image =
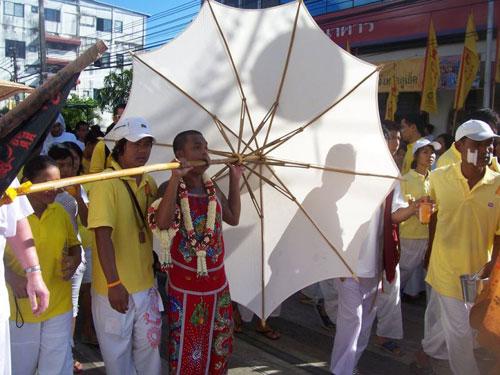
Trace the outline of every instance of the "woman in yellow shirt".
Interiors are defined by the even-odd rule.
[[[54,201],[57,191],[48,191],[32,194],[28,198],[35,212],[28,217],[39,259],[43,278],[50,292],[50,305],[43,314],[36,316],[32,313],[26,291],[26,280],[23,269],[9,248],[6,249],[5,259],[6,277],[9,287],[9,297],[11,304],[10,329],[12,357],[12,370],[14,374],[31,374],[38,373],[73,374],[73,364],[71,347],[72,321],[71,277],[81,261],[80,244],[76,237],[70,218],[62,206]],[[47,156],[39,156],[27,163],[24,169],[24,179],[34,183],[38,183],[60,179],[60,172],[55,162]]]
[[[427,247],[428,239],[428,225],[420,222],[418,216],[413,216],[401,223],[399,228],[400,234],[400,246],[401,250],[399,266],[400,264],[401,289],[403,289],[413,274],[422,264]],[[431,167],[435,160],[436,156],[436,151],[440,149],[441,145],[437,142],[431,142],[425,138],[421,138],[415,142],[413,150],[413,157],[412,168],[408,173],[403,176],[404,180],[401,184],[402,193],[407,201],[412,200],[417,201],[429,195],[429,174]]]

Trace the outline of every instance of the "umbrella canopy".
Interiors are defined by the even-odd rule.
[[[130,98],[123,117],[142,116],[149,120],[157,141],[150,163],[173,159],[172,149],[168,147],[177,133],[189,129],[201,130],[215,155],[241,155],[246,171],[242,184],[242,211],[239,227],[225,228],[226,267],[233,299],[249,308],[262,318],[266,318],[288,296],[308,285],[328,278],[350,276],[356,273],[359,249],[367,233],[368,222],[400,174],[388,151],[381,129],[377,102],[378,68],[356,58],[333,43],[317,25],[301,1],[261,10],[246,10],[229,7],[213,1],[205,1],[197,17],[187,29],[173,41],[157,50],[134,56],[134,76]],[[213,167],[211,171],[223,190],[227,190],[227,170]],[[248,155],[259,156],[257,162],[244,160]],[[107,138],[114,140],[112,131]]]
[[[34,88],[27,86],[26,85],[14,82],[2,80],[0,80],[0,101],[8,98],[16,94],[23,92],[30,92],[34,91]]]

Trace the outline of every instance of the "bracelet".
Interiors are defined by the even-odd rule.
[[[41,271],[41,269],[40,265],[36,265],[34,266],[29,267],[25,269],[24,268],[25,273],[32,273]]]
[[[112,288],[117,286],[121,284],[121,280],[119,279],[111,283],[108,283],[107,286],[108,288]]]

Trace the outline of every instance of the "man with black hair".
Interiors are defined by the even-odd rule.
[[[118,122],[122,115],[126,107],[126,104],[124,103],[118,105],[113,108],[113,118],[112,116],[113,121],[107,128],[105,134],[107,135],[115,126]]]
[[[404,176],[411,168],[411,163],[413,159],[413,145],[418,139],[422,138],[425,133],[425,122],[423,116],[419,114],[415,113],[410,113],[406,114],[402,114],[397,117],[400,119],[401,130],[401,137],[403,141],[407,143],[407,151],[404,158],[401,172]]]
[[[80,121],[76,124],[75,129],[75,135],[78,141],[82,142],[84,143],[86,135],[88,134],[89,130],[89,124],[84,121]]]
[[[90,199],[88,228],[94,230],[97,254],[93,259],[92,298],[92,312],[98,340],[106,367],[106,372],[111,375],[136,374],[160,375],[161,363],[158,349],[161,339],[161,299],[154,285],[152,236],[145,219],[146,212],[156,196],[157,187],[151,176],[146,174],[97,182],[90,188]],[[122,120],[112,131],[114,139],[119,139],[112,152],[110,168],[116,170],[144,166],[149,159],[154,139],[148,124],[143,118],[135,117]]]

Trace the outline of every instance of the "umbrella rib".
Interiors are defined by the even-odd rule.
[[[282,75],[275,103],[275,108],[272,114],[266,134],[264,142],[264,146],[266,144],[269,136],[276,112],[278,107],[282,92],[288,69],[295,39],[302,0],[299,0],[295,16],[294,23],[286,58],[285,64]]]
[[[263,205],[264,201],[263,194],[263,189],[262,178],[259,181],[259,186],[260,202],[262,209],[262,213],[260,217],[261,235],[261,307],[262,305],[261,312],[262,319],[265,315],[265,268],[264,266],[265,252],[264,229],[265,231]],[[259,171],[262,172],[262,165],[259,166]]]
[[[292,201],[294,200],[294,197],[287,192],[288,191],[270,180],[262,174],[253,170],[247,166],[245,165],[243,166],[246,168],[262,180],[268,184],[283,195]],[[260,164],[258,165],[262,165],[264,164]]]
[[[264,217],[263,216],[261,208],[259,205],[255,196],[248,181],[249,173],[248,176],[245,176],[245,174],[242,174],[244,181],[244,183],[246,186],[250,196],[253,204],[256,210],[259,217],[260,218]]]
[[[324,233],[319,226],[303,206],[290,191],[283,182],[277,175],[273,169],[268,166],[269,165],[264,164],[273,175],[275,178],[282,186],[293,199],[292,200],[298,207],[317,231],[324,240],[334,252],[352,275],[356,280],[357,278],[354,272],[350,266],[333,244],[327,237]]]
[[[364,172],[359,172],[346,169],[339,168],[322,165],[311,164],[307,163],[303,163],[292,161],[283,160],[271,158],[266,158],[266,164],[269,165],[284,167],[291,167],[309,169],[316,169],[330,172],[334,172],[353,175],[357,175],[371,177],[377,177],[391,179],[395,180],[404,181],[404,179],[398,176],[389,175]]]
[[[223,127],[223,125],[217,118],[213,118],[215,124],[220,133],[227,144],[233,153],[236,153],[236,151],[232,145]]]
[[[380,71],[381,67],[377,67],[348,91],[344,95],[338,99],[326,109],[304,125],[276,139],[269,143],[265,144],[254,152],[262,152],[266,155],[275,149],[279,147],[284,143],[313,124],[319,119],[340,103],[372,76],[374,74],[379,71]],[[268,151],[263,152],[266,148]]]
[[[253,132],[253,124],[250,113],[247,106],[246,97],[236,65],[225,35],[223,32],[219,22],[216,16],[212,6],[211,1],[207,1],[210,11],[222,40],[224,47],[229,59],[234,73],[237,81],[243,106],[244,106],[250,122]],[[256,147],[259,147],[258,143],[256,142]]]
[[[251,143],[256,138],[260,131],[264,126],[267,121],[268,120],[275,109],[277,105],[276,101],[268,111],[260,123],[256,130],[254,130],[252,135],[248,142],[249,143]],[[243,153],[245,152],[248,147],[245,147],[242,152]],[[259,149],[259,147],[256,148]],[[253,131],[253,126],[252,129]]]
[[[165,80],[185,96],[214,119],[218,118],[197,100],[189,94],[183,89],[178,85],[159,71],[145,61],[134,52],[129,52],[131,55],[144,65],[157,74]]]

